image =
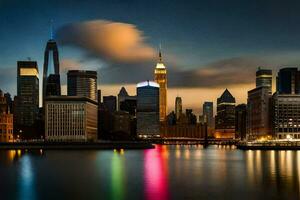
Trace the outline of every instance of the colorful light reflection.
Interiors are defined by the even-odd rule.
[[[155,149],[144,150],[144,155],[144,168],[145,176],[144,174],[145,194],[145,198],[149,200],[165,200],[169,199],[168,180],[168,163],[167,156],[162,156],[169,154],[167,153],[168,149],[163,146],[158,145],[157,144]]]

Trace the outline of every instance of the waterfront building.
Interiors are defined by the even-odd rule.
[[[159,84],[159,101],[160,117],[160,121],[165,121],[167,110],[167,71],[165,65],[163,64],[161,51],[159,51],[159,60],[156,66],[154,73],[154,81]]]
[[[271,97],[270,88],[266,86],[262,86],[248,91],[247,106],[247,139],[252,140],[263,138],[267,137],[271,135],[272,128],[271,127],[271,117],[270,119],[271,112],[270,107],[271,109],[271,103],[270,105]]]
[[[216,128],[214,135],[215,138],[235,138],[235,99],[230,92],[226,89],[221,96],[221,97],[217,99],[217,113],[215,123],[215,130]]]
[[[175,100],[175,111],[177,121],[182,114],[182,101],[181,97],[179,97],[177,96]]]
[[[247,121],[247,105],[245,104],[240,104],[235,107],[235,130],[236,136],[242,140],[244,140],[246,137],[246,131],[247,125],[246,127]]]
[[[275,93],[272,98],[273,110],[273,129],[275,137],[279,139],[300,139],[300,95],[294,94],[283,94]]]
[[[256,72],[256,88],[262,87],[266,87],[268,88],[270,93],[272,93],[272,70],[266,69],[262,69],[260,66]]]
[[[49,141],[93,141],[97,140],[97,110],[98,106],[97,102],[91,99],[86,97],[68,96],[53,96],[45,98],[45,139]]]
[[[10,113],[10,107],[7,101],[7,99],[4,95],[4,94],[1,89],[0,92],[0,142],[12,142],[13,140],[13,114]]]
[[[197,122],[197,116],[193,114],[193,110],[191,109],[186,109],[186,114],[185,114],[187,118],[188,122],[188,124],[196,124]]]
[[[67,74],[67,92],[68,96],[77,96],[86,97],[91,99],[95,101],[97,101],[97,71],[74,70],[73,70],[69,70]]]
[[[105,107],[106,107],[108,111],[112,113],[116,111],[117,105],[117,100],[116,96],[111,95],[109,96],[103,96],[103,103]]]
[[[137,131],[138,137],[146,139],[147,138],[161,137],[160,136],[160,131],[159,133],[160,123],[160,107],[159,103],[160,99],[159,92],[160,92],[159,88],[159,84],[156,83],[151,81],[146,81],[137,84]]]
[[[16,124],[20,127],[28,127],[32,126],[35,122],[37,118],[39,110],[39,76],[37,62],[35,61],[17,61],[18,68],[17,73],[17,93],[15,113],[16,117]]]
[[[57,46],[56,42],[52,37],[47,43],[44,54],[43,78],[43,108],[44,106],[44,102],[46,97],[49,96],[60,96],[61,94],[60,76],[59,69],[59,55]],[[53,63],[54,73],[55,74],[51,74],[47,74],[52,71],[49,65],[49,63]],[[49,59],[53,59],[52,61]]]
[[[277,86],[276,90],[278,94],[300,94],[300,71],[298,71],[298,68],[294,67],[287,67],[289,68],[284,68],[280,69],[278,73],[276,86]]]

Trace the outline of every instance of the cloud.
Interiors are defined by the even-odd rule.
[[[68,24],[60,28],[56,33],[59,43],[63,45],[69,45],[79,47],[85,50],[92,56],[99,57],[99,58],[114,62],[134,62],[142,60],[149,60],[153,58],[155,53],[152,47],[151,47],[145,43],[145,38],[142,31],[138,30],[136,26],[132,24],[123,23],[104,20],[95,20],[93,21],[89,21],[78,23],[74,23]]]

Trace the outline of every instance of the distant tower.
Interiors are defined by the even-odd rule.
[[[54,39],[53,40],[52,28],[52,24],[51,27],[50,34],[50,39],[47,43],[44,55],[43,77],[43,108],[45,103],[44,101],[47,95],[48,96],[60,96],[61,94],[60,76],[59,71],[59,55],[57,45]],[[51,64],[53,58],[54,75],[53,73],[48,76],[49,64],[49,60]]]
[[[159,51],[159,60],[156,66],[155,70],[155,74],[154,79],[159,85],[160,89],[159,88],[160,96],[159,100],[160,106],[160,121],[165,121],[166,117],[167,107],[167,71],[162,61],[162,59],[161,48]]]
[[[176,97],[175,104],[175,109],[176,119],[177,121],[182,114],[182,101],[181,97]]]

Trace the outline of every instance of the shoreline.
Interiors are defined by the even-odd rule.
[[[118,141],[109,141],[107,142],[93,142],[95,143],[89,142],[29,142],[7,143],[0,143],[0,150],[35,150],[39,149],[50,150],[103,150],[124,149],[151,149],[156,147],[151,143],[145,142]]]

